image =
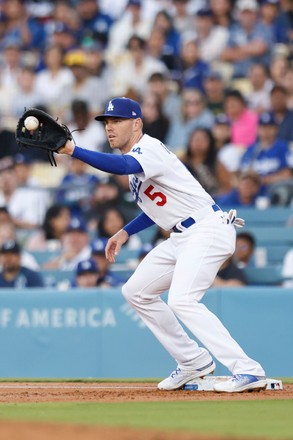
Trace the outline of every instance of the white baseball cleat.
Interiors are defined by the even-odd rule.
[[[258,390],[265,389],[267,385],[267,381],[265,376],[257,376],[246,374],[239,374],[233,376],[229,380],[217,383],[214,386],[214,391],[219,392],[225,392],[229,393],[238,392],[253,391]]]
[[[175,390],[183,387],[188,382],[197,378],[201,378],[215,371],[216,366],[213,360],[208,364],[201,368],[192,370],[188,369],[176,368],[176,370],[171,373],[169,377],[160,382],[157,386],[159,390]]]

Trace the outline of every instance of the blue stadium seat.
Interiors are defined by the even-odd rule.
[[[265,226],[286,226],[289,219],[293,214],[292,208],[288,207],[272,207],[262,210],[254,208],[237,208],[237,216],[244,218],[246,223],[246,227]]]
[[[251,233],[254,237],[256,241],[256,246],[278,245],[287,246],[293,246],[293,227],[277,226],[258,226],[250,227],[246,226],[245,228],[238,231],[239,233],[243,231]]]
[[[281,266],[268,265],[260,268],[256,267],[245,267],[244,271],[249,285],[270,286],[281,285],[284,280],[282,274],[282,270]]]

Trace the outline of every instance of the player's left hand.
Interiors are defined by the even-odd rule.
[[[245,223],[245,220],[241,218],[237,217],[237,211],[236,209],[232,209],[228,212],[225,211],[223,214],[223,219],[227,224],[231,224],[235,226],[236,227],[240,228],[244,227]]]
[[[118,254],[123,244],[127,241],[129,237],[127,232],[123,229],[119,231],[113,236],[109,239],[106,246],[105,253],[106,257],[110,263],[114,263],[115,262],[115,258]]]

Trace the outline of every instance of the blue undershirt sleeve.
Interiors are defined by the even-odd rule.
[[[122,228],[128,233],[129,236],[139,232],[155,224],[153,220],[146,215],[145,213],[142,213],[139,215],[134,219]]]
[[[140,164],[133,156],[127,155],[118,155],[107,153],[96,152],[81,148],[76,145],[72,156],[102,171],[107,172],[113,174],[124,175],[135,174],[143,172],[143,170]]]

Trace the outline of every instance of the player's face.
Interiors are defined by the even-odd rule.
[[[105,128],[107,137],[111,148],[113,149],[117,148],[121,150],[122,153],[126,153],[130,151],[135,142],[137,131],[137,123],[138,119],[129,119],[109,117],[110,118],[105,118],[104,123]]]

